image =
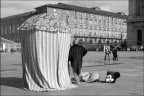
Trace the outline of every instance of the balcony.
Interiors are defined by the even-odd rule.
[[[133,16],[129,15],[127,21],[126,20],[127,23],[136,22],[144,22],[144,17],[137,16]]]

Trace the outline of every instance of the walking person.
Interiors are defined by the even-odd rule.
[[[107,57],[110,62],[110,59],[111,51],[110,44],[106,44],[104,47],[104,51],[105,55],[104,57],[104,61],[107,60]]]
[[[75,43],[77,44],[72,45],[70,49],[69,54],[68,62],[72,63],[71,64],[72,69],[74,77],[73,79],[75,80],[75,83],[79,85],[80,83],[80,75],[82,66],[82,62],[83,56],[85,56],[87,52],[87,50],[81,45],[83,44],[79,44]]]

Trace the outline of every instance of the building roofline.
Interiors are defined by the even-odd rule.
[[[117,17],[127,19],[127,15],[124,16],[117,13],[105,11],[104,10],[100,10],[98,11],[92,8],[90,8],[78,6],[67,4],[61,3],[57,3],[59,4],[47,4],[34,8],[37,9],[45,7],[48,7],[62,9],[76,11],[89,13],[94,14],[98,14],[103,15],[106,16],[104,15],[108,16]]]
[[[10,40],[0,37],[0,39],[11,43],[17,43],[15,42]]]
[[[1,19],[1,20],[5,20],[12,19],[24,16],[32,15],[33,14],[37,12],[35,11],[29,11],[31,12],[27,12],[15,15],[2,18]]]
[[[110,12],[102,10],[100,10],[98,11],[92,8],[90,8],[78,6],[67,4],[61,3],[57,3],[59,4],[47,4],[34,8],[36,9],[46,7],[56,8],[61,9],[69,10],[73,11],[84,12],[92,14],[97,14],[106,16],[110,16],[115,17],[127,19],[128,16],[124,16],[117,13]],[[24,16],[32,15],[36,13],[36,11],[29,11],[31,12],[27,12],[15,15],[2,18],[1,17],[2,22],[4,20],[13,19]]]

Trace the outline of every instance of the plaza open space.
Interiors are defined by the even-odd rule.
[[[131,95],[135,96],[140,95],[144,95],[143,90],[144,83],[143,79],[144,73],[143,75],[144,59],[144,55],[143,51],[120,51],[118,52],[119,60],[117,61],[112,61],[111,60],[110,65],[108,61],[104,62],[104,52],[93,51],[89,51],[85,57],[84,56],[83,63],[82,72],[96,72],[100,74],[100,81],[104,81],[106,76],[106,73],[108,70],[120,72],[121,76],[117,79],[116,83],[107,83],[99,82],[89,83],[81,82],[80,86],[76,88],[66,90],[62,91],[46,92],[40,92],[30,91],[22,89],[22,68],[21,53],[16,52],[12,54],[8,52],[9,53],[1,53],[1,96],[6,95],[16,95],[20,96],[31,95],[38,95],[36,96],[45,95]]]

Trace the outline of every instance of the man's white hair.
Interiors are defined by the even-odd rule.
[[[76,39],[72,36],[71,35],[71,40],[70,44],[73,45],[74,44],[78,44],[80,42],[78,40],[74,40]]]

